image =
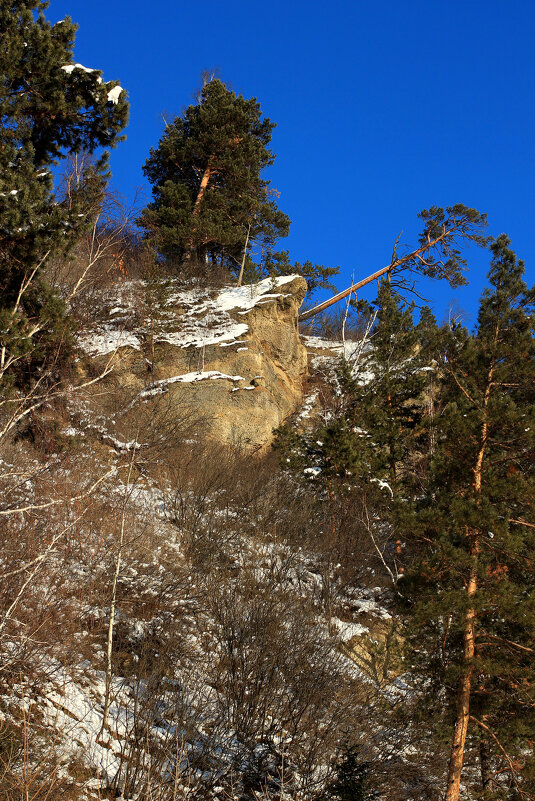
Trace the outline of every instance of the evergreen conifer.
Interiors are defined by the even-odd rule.
[[[412,605],[412,665],[435,689],[438,713],[446,700],[447,717],[437,716],[451,733],[446,801],[458,801],[465,748],[478,746],[484,797],[516,798],[533,791],[533,757],[528,744],[535,728],[535,565],[534,476],[535,440],[535,290],[528,290],[523,280],[524,266],[515,256],[507,236],[501,235],[491,246],[493,256],[489,276],[491,286],[482,297],[475,336],[459,326],[443,329],[437,357],[441,382],[439,397],[442,412],[435,417],[435,445],[428,486],[416,501],[413,513],[404,508],[406,537],[418,547],[419,556],[410,570],[403,588]]]
[[[143,170],[153,186],[153,201],[143,212],[141,223],[150,234],[156,251],[176,266],[194,259],[202,263],[219,263],[234,270],[241,265],[245,251],[249,252],[252,243],[266,251],[272,251],[277,238],[288,235],[290,220],[278,207],[268,181],[262,177],[262,171],[274,162],[274,155],[268,148],[275,125],[267,118],[262,118],[260,105],[255,98],[247,99],[237,95],[218,79],[213,79],[203,86],[198,102],[188,107],[183,115],[168,124],[157,148],[152,148]]]
[[[419,331],[413,321],[413,307],[406,306],[394,292],[388,280],[382,280],[376,302],[377,318],[371,341],[371,347],[364,355],[362,366],[367,379],[356,383],[353,389],[353,404],[360,420],[359,426],[367,432],[372,454],[371,463],[371,473],[374,478],[387,480],[393,494],[398,495],[398,489],[409,472],[407,468],[415,456],[423,412],[421,394],[426,384],[425,370],[427,366],[420,352]]]
[[[310,455],[316,465],[322,468],[322,477],[339,477],[345,482],[351,476],[351,483],[374,480],[396,497],[406,479],[413,473],[407,469],[417,457],[419,448],[424,446],[419,439],[423,430],[420,424],[426,411],[421,394],[427,383],[424,360],[419,346],[420,332],[413,322],[413,307],[407,307],[394,291],[388,280],[382,280],[375,305],[376,318],[369,344],[361,354],[358,366],[342,359],[338,376],[340,391],[344,399],[342,413],[312,435]]]
[[[323,801],[333,800],[340,801],[370,801],[373,797],[374,793],[369,790],[369,764],[359,758],[358,748],[352,747],[347,747],[335,767],[336,777],[328,784]]]
[[[62,317],[61,305],[40,279],[40,268],[49,254],[68,247],[75,239],[78,232],[93,221],[86,218],[86,210],[105,185],[107,160],[105,152],[96,166],[92,166],[70,195],[68,203],[57,202],[53,189],[53,166],[68,153],[113,147],[127,121],[128,107],[126,94],[116,82],[103,82],[100,72],[73,63],[73,49],[76,27],[68,17],[52,26],[43,15],[49,3],[38,0],[14,0],[0,5],[1,47],[0,52],[0,328],[2,332],[0,377],[26,353],[45,347],[51,330]]]

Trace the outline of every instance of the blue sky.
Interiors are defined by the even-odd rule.
[[[371,0],[250,3],[243,0],[181,0],[52,0],[46,16],[53,22],[69,14],[79,25],[74,60],[104,70],[104,79],[119,79],[130,95],[131,109],[127,138],[112,155],[113,185],[130,199],[139,187],[150,193],[140,168],[162,133],[162,112],[171,118],[191,103],[203,69],[218,68],[222,79],[246,97],[257,96],[265,115],[277,123],[271,146],[278,157],[266,175],[281,193],[279,205],[292,219],[291,235],[281,245],[289,248],[293,259],[341,266],[338,288],[388,263],[395,238],[403,230],[402,241],[413,245],[418,231],[417,212],[426,207],[460,202],[488,213],[490,234],[508,233],[518,255],[526,260],[528,283],[535,281],[535,154],[535,47],[535,4],[530,0],[453,0],[443,3],[415,0]],[[469,249],[470,287],[454,291],[444,284],[421,285],[440,320],[453,299],[474,319],[488,264],[488,254]]]

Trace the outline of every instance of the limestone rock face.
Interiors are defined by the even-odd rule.
[[[111,358],[114,364],[113,381],[127,391],[128,398],[120,412],[122,437],[130,436],[142,408],[144,416],[164,404],[171,414],[197,416],[205,433],[219,442],[258,451],[271,443],[273,429],[298,408],[302,399],[302,384],[307,368],[307,353],[299,338],[297,316],[306,292],[306,281],[298,275],[275,279],[266,279],[255,285],[211,291],[180,287],[174,282],[158,289],[159,297],[155,297],[154,289],[141,282],[129,282],[105,298],[106,313],[98,326],[81,335],[79,344],[97,368]]]

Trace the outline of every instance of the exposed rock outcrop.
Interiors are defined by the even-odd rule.
[[[232,287],[216,290],[181,288],[174,282],[154,287],[141,282],[128,282],[100,299],[105,312],[99,323],[80,337],[80,346],[91,358],[93,369],[113,357],[113,380],[129,391],[129,401],[120,412],[122,434],[128,437],[138,417],[140,405],[157,407],[164,397],[167,408],[178,415],[188,412],[203,419],[204,432],[221,442],[257,450],[271,443],[273,429],[298,408],[302,399],[302,382],[307,370],[307,353],[299,338],[297,314],[306,292],[306,282],[301,276],[287,276],[240,288]]]

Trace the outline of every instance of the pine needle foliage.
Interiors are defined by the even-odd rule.
[[[120,133],[127,121],[128,107],[126,95],[116,81],[104,82],[100,72],[74,63],[73,52],[76,27],[68,17],[52,26],[43,15],[49,3],[33,0],[11,0],[0,5],[0,292],[0,307],[3,355],[7,352],[17,361],[26,353],[53,346],[49,332],[58,326],[62,317],[61,305],[40,279],[41,267],[50,254],[68,249],[76,240],[77,235],[94,221],[87,218],[87,211],[102,194],[107,179],[107,152],[101,153],[100,161],[91,165],[76,186],[71,187],[68,202],[60,202],[54,194],[53,167],[69,153],[91,152],[112,147],[120,140]]]
[[[381,282],[375,304],[376,317],[369,343],[362,349],[358,364],[344,358],[340,361],[336,383],[342,401],[338,414],[307,436],[301,437],[283,428],[279,432],[278,446],[287,467],[302,470],[305,464],[318,469],[318,483],[336,481],[346,486],[377,481],[396,497],[412,474],[407,468],[419,458],[419,451],[425,448],[425,428],[422,423],[426,412],[422,394],[429,381],[420,343],[422,329],[413,324],[413,306],[408,306],[393,290],[390,282],[386,279]]]
[[[369,790],[369,775],[370,771],[369,764],[361,759],[358,748],[348,745],[335,766],[335,777],[327,786],[325,794],[321,801],[371,801],[376,794]]]
[[[491,246],[490,286],[482,295],[475,335],[458,326],[441,329],[437,358],[440,377],[439,412],[434,419],[435,448],[425,491],[400,513],[400,524],[417,555],[401,588],[410,605],[411,663],[422,677],[435,700],[436,730],[449,741],[451,754],[446,798],[456,798],[465,749],[473,745],[479,747],[482,792],[503,792],[509,787],[512,794],[499,797],[514,798],[533,792],[533,758],[529,743],[535,727],[535,561],[535,522],[533,512],[535,497],[535,292],[523,283],[524,265],[511,250],[509,237],[502,234]]]
[[[269,146],[275,124],[262,115],[260,105],[255,98],[246,99],[234,93],[220,79],[212,79],[202,88],[198,102],[187,107],[184,113],[167,125],[157,148],[152,148],[143,170],[153,187],[153,200],[144,211],[140,220],[157,252],[178,269],[186,260],[211,265],[220,264],[231,270],[239,269],[247,245],[270,251],[278,238],[288,235],[290,220],[277,206],[276,194],[261,173],[273,163],[275,157]]]

